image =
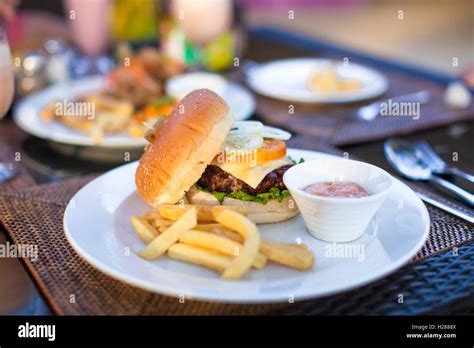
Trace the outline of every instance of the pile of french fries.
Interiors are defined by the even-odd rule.
[[[268,261],[273,261],[282,265],[300,270],[306,270],[312,268],[314,261],[314,254],[303,244],[289,244],[261,238],[260,233],[256,225],[245,216],[246,212],[243,207],[223,206],[213,206],[183,204],[179,205],[159,205],[156,211],[147,212],[142,216],[131,216],[131,222],[135,231],[140,239],[148,246],[138,254],[143,258],[150,260],[158,258],[165,254],[170,258],[206,267],[220,273],[223,279],[233,280],[240,279],[252,268],[259,270],[263,269]]]

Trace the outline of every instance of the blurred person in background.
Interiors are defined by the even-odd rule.
[[[15,16],[15,9],[19,2],[19,0],[0,0],[0,22],[8,23],[13,21],[13,20]]]
[[[52,1],[18,0],[0,0],[0,14],[6,21],[6,27],[7,33],[12,50],[39,46],[46,38],[54,37],[65,41],[69,41],[71,36],[68,28],[63,18],[62,1]]]
[[[67,21],[70,15],[69,10],[75,10],[85,12],[91,11],[87,17],[92,16],[99,3],[107,3],[107,12],[101,14],[102,20],[107,27],[107,32],[111,34],[110,38],[120,40],[143,41],[156,39],[157,25],[157,10],[161,1],[151,0],[101,0],[95,1],[53,0],[47,1],[25,0],[0,0],[0,16],[6,24],[8,36],[13,49],[36,46],[47,38],[56,38],[69,43],[74,40],[73,34],[75,30]]]

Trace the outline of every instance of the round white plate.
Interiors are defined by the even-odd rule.
[[[54,100],[73,100],[88,93],[100,91],[104,87],[105,80],[103,76],[95,76],[53,85],[23,99],[16,107],[14,111],[14,120],[16,124],[26,132],[40,138],[56,142],[74,145],[121,148],[126,147],[143,147],[147,144],[145,138],[137,138],[130,136],[126,132],[112,135],[105,135],[101,143],[95,143],[88,134],[79,132],[58,122],[52,122],[48,123],[43,121],[40,116],[43,109],[48,103]]]
[[[275,61],[263,64],[259,64],[251,68],[247,71],[247,82],[249,86],[259,94],[270,97],[283,100],[310,103],[343,103],[359,101],[369,99],[383,94],[388,89],[388,81],[386,77],[380,73],[367,67],[354,63],[349,63],[346,67],[342,62],[337,64],[338,71],[342,77],[356,79],[362,82],[363,86],[361,89],[347,92],[321,93],[315,92],[308,89],[307,84],[310,77],[313,73],[327,68],[331,61],[327,59],[307,58],[295,58]]]
[[[229,107],[231,115],[238,121],[250,118],[255,111],[256,106],[254,97],[247,89],[236,83],[225,79],[219,75],[205,72],[196,72],[179,75],[166,81],[166,93],[178,99],[182,99],[187,94],[195,89],[206,88],[212,90],[222,97],[227,103]]]
[[[184,296],[191,299],[238,303],[255,303],[284,302],[292,298],[296,301],[332,294],[360,286],[385,276],[402,266],[414,256],[424,243],[429,231],[429,216],[425,206],[411,189],[398,180],[394,180],[393,188],[362,237],[354,242],[333,244],[317,240],[308,233],[301,216],[276,224],[258,225],[264,237],[286,242],[303,242],[315,253],[315,264],[313,269],[306,271],[297,271],[270,262],[263,271],[250,270],[241,281],[224,281],[217,273],[198,266],[169,259],[165,256],[155,261],[145,261],[136,254],[146,246],[135,234],[129,220],[129,216],[141,214],[150,209],[142,200],[136,191],[134,175],[138,163],[134,162],[120,167],[101,176],[82,188],[72,199],[68,205],[64,217],[64,226],[69,243],[83,258],[98,269],[115,278],[135,286],[155,292],[173,296]],[[289,155],[295,159],[304,158],[308,160],[320,158],[327,155],[308,151],[289,149]],[[341,255],[341,248],[347,252]]]

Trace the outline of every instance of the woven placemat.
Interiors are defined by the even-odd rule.
[[[356,103],[338,104],[324,104],[316,105],[284,101],[257,95],[257,106],[256,117],[269,124],[288,129],[296,134],[303,134],[316,136],[333,145],[340,146],[362,143],[382,139],[391,136],[408,134],[418,131],[465,120],[474,120],[474,102],[465,110],[458,110],[448,107],[444,101],[445,87],[439,83],[398,69],[350,55],[342,56],[329,51],[320,51],[302,50],[295,46],[286,46],[276,40],[273,46],[267,41],[254,38],[250,43],[249,54],[251,59],[261,62],[288,57],[315,56],[319,58],[326,58],[342,61],[345,57],[351,62],[363,64],[379,71],[385,75],[389,82],[389,88],[385,94],[374,99]],[[383,100],[423,90],[430,91],[431,99],[428,103],[420,105],[420,116],[416,119],[412,116],[379,116],[374,121],[368,122],[357,120],[353,115],[357,109],[376,100]],[[244,83],[245,79],[241,71],[233,73],[232,78]],[[258,50],[263,44],[268,50]]]
[[[425,244],[413,260],[420,260],[434,255],[451,248],[453,246],[459,246],[473,240],[474,225],[464,220],[454,216],[442,210],[427,204],[428,209],[431,221],[431,229],[429,237]],[[416,192],[419,192],[435,200],[443,203],[474,217],[474,210],[466,207],[431,191],[418,184],[403,181]]]
[[[99,314],[116,315],[161,314],[166,315],[223,314],[227,315],[250,314],[287,313],[302,314],[312,313],[321,306],[322,300],[318,300],[295,303],[268,305],[233,305],[186,300],[183,304],[178,299],[151,293],[131,286],[111,278],[92,267],[75,253],[68,243],[64,234],[62,221],[65,208],[70,197],[94,177],[90,176],[14,191],[8,191],[0,195],[0,220],[15,244],[39,245],[39,258],[35,261],[24,259],[26,265],[53,311],[58,314]],[[456,218],[429,206],[428,208],[432,219],[430,236],[426,244],[416,256],[413,261],[419,261],[472,240],[472,226]],[[365,302],[357,302],[359,308],[366,308],[367,312],[380,311],[387,306],[380,302],[374,302],[373,295],[365,293]],[[342,312],[354,301],[346,298],[346,305],[340,307]],[[336,302],[341,303],[341,296],[331,297]],[[365,291],[374,291],[370,286]],[[371,286],[384,286],[377,283]],[[387,301],[383,297],[379,301]]]

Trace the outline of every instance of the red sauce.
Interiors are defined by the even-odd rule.
[[[320,182],[308,186],[303,190],[306,192],[315,195],[327,197],[348,198],[355,198],[366,197],[370,195],[360,186],[354,182]]]

